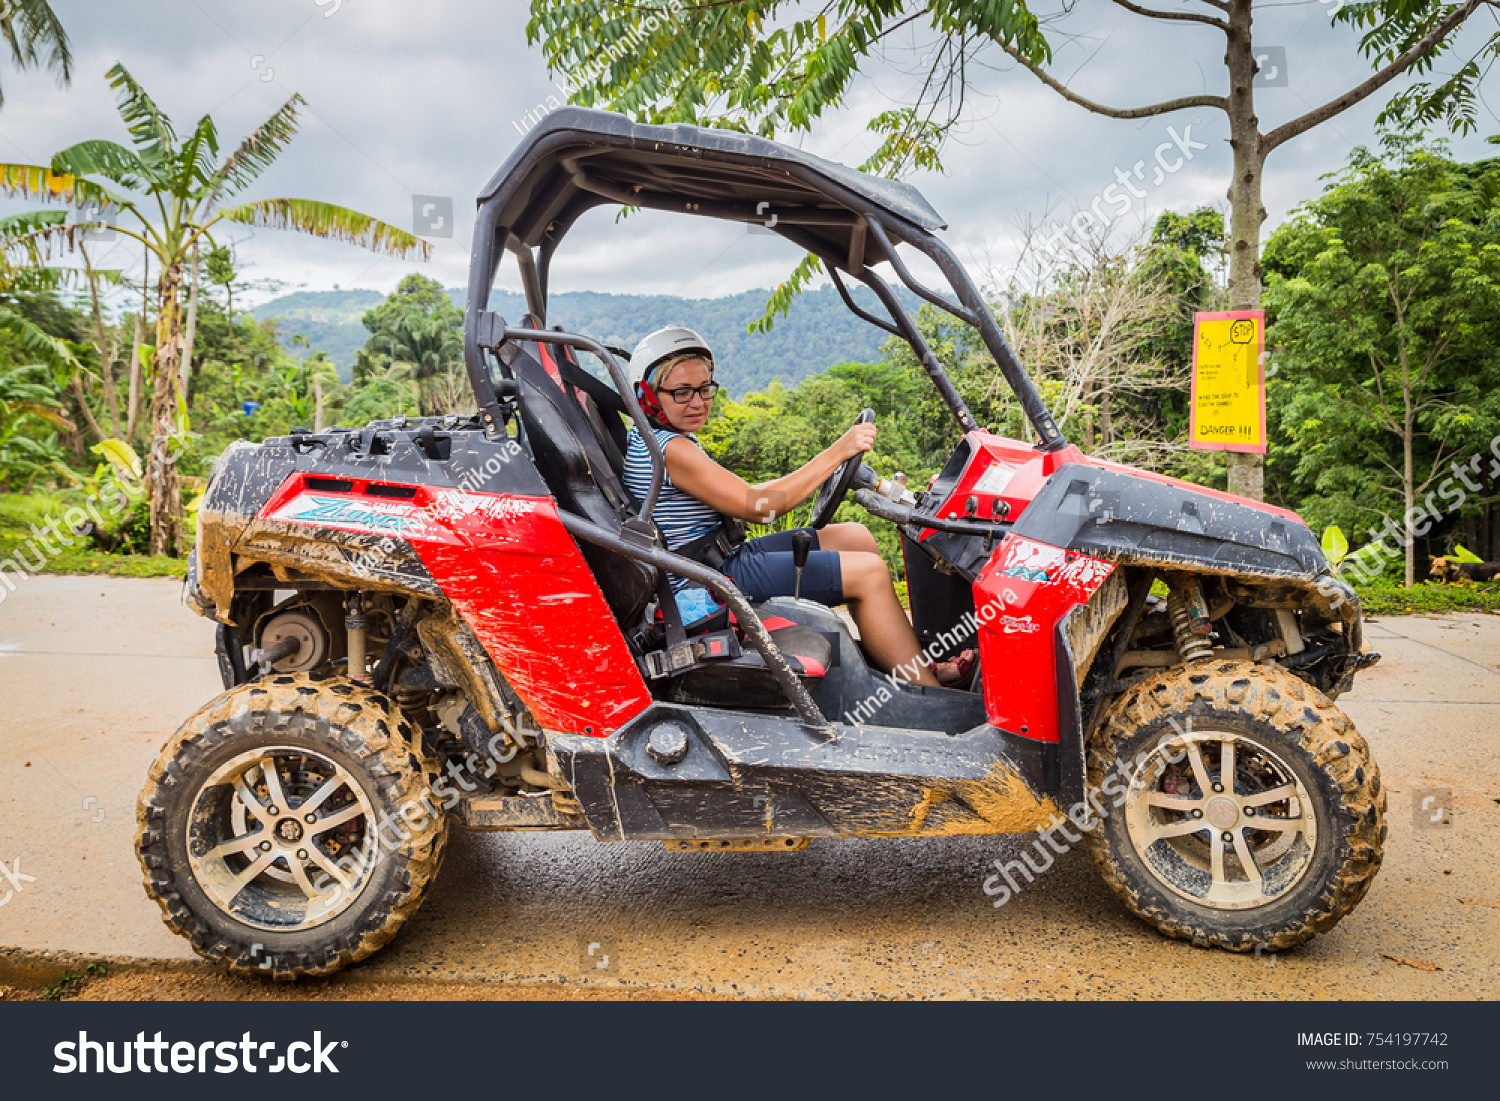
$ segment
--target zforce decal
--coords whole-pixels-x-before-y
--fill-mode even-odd
[[[380,535],[400,535],[406,537],[420,537],[425,534],[427,525],[420,509],[410,504],[324,496],[308,493],[294,498],[267,518],[273,520],[323,526]]]

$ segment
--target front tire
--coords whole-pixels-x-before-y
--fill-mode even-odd
[[[327,975],[369,956],[389,941],[416,910],[439,868],[446,841],[446,821],[428,792],[428,769],[416,753],[421,741],[387,697],[341,677],[318,674],[276,675],[229,690],[188,719],[162,750],[138,802],[137,848],[148,894],[159,903],[166,926],[188,939],[196,953],[233,971],[285,979]]]
[[[1092,792],[1126,789],[1090,836],[1091,848],[1107,882],[1132,911],[1169,937],[1239,952],[1283,950],[1330,929],[1363,899],[1382,860],[1386,800],[1377,768],[1355,727],[1325,696],[1283,669],[1241,662],[1211,661],[1162,672],[1130,690],[1110,708],[1089,744],[1088,775]]]

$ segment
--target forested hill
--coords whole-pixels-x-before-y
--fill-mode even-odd
[[[627,349],[648,332],[674,323],[699,331],[716,351],[719,381],[735,395],[762,388],[778,375],[788,386],[840,362],[877,360],[884,334],[850,312],[833,287],[824,287],[795,298],[789,316],[778,320],[769,335],[747,333],[748,325],[762,313],[770,292],[757,289],[722,298],[698,299],[659,295],[626,295],[568,291],[552,295],[549,322]],[[369,336],[360,321],[365,312],[384,300],[377,291],[357,290],[295,293],[275,299],[251,311],[258,320],[281,319],[280,336],[284,346],[295,335],[305,336],[313,349],[326,352],[347,381],[355,352]],[[490,308],[515,321],[526,311],[523,296],[510,292],[495,292]],[[879,317],[883,314],[872,292],[858,287],[856,300]],[[904,306],[914,314],[918,305],[914,297],[900,291]],[[447,292],[460,307],[464,304],[464,290],[455,288]]]

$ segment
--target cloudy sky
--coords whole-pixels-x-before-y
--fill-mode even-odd
[[[465,282],[473,197],[518,141],[527,114],[556,92],[537,47],[526,45],[526,0],[53,0],[73,39],[77,67],[72,87],[61,91],[49,76],[4,70],[0,133],[3,159],[44,164],[53,151],[89,137],[127,138],[103,74],[121,60],[185,132],[202,113],[212,113],[229,147],[297,91],[309,101],[301,134],[247,197],[303,196],[346,205],[410,229],[414,195],[452,197],[456,214],[455,234],[438,239],[426,272],[451,287]],[[1115,170],[1150,161],[1169,130],[1208,147],[1156,184],[1149,177],[1125,224],[1148,224],[1161,211],[1224,203],[1229,163],[1226,122],[1215,110],[1190,110],[1137,122],[1105,120],[1071,105],[994,51],[972,70],[965,125],[946,154],[947,172],[911,177],[949,222],[949,241],[974,271],[1008,265],[1022,220],[1067,217],[1113,182]],[[798,258],[790,244],[737,227],[646,213],[620,224],[597,210],[581,221],[554,265],[554,289],[714,296],[775,284]],[[1054,32],[1055,74],[1089,97],[1120,107],[1224,88],[1222,36],[1210,27],[1141,20],[1099,0],[1085,0]],[[1328,22],[1333,0],[1285,0],[1257,5],[1256,45],[1285,50],[1285,72],[1258,91],[1257,110],[1266,130],[1355,85],[1370,73],[1351,31]],[[414,265],[298,235],[231,227],[248,276],[315,290],[361,287],[387,291]],[[1378,96],[1276,151],[1268,164],[1265,197],[1273,228],[1295,204],[1317,193],[1320,175],[1338,169],[1352,146],[1372,141]],[[919,35],[897,41],[854,91],[848,106],[801,143],[820,155],[857,165],[874,147],[859,121],[909,94],[926,39]],[[1453,142],[1457,154],[1475,159],[1495,151],[1482,142],[1500,123],[1484,103],[1477,135]],[[1459,41],[1470,46],[1494,28],[1488,14]],[[127,267],[135,259],[123,249],[108,262]]]

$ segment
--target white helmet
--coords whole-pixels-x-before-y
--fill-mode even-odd
[[[701,336],[692,330],[681,327],[666,327],[649,334],[637,344],[630,358],[629,367],[633,376],[643,381],[652,368],[665,359],[686,352],[700,352],[711,366],[714,355]]]

